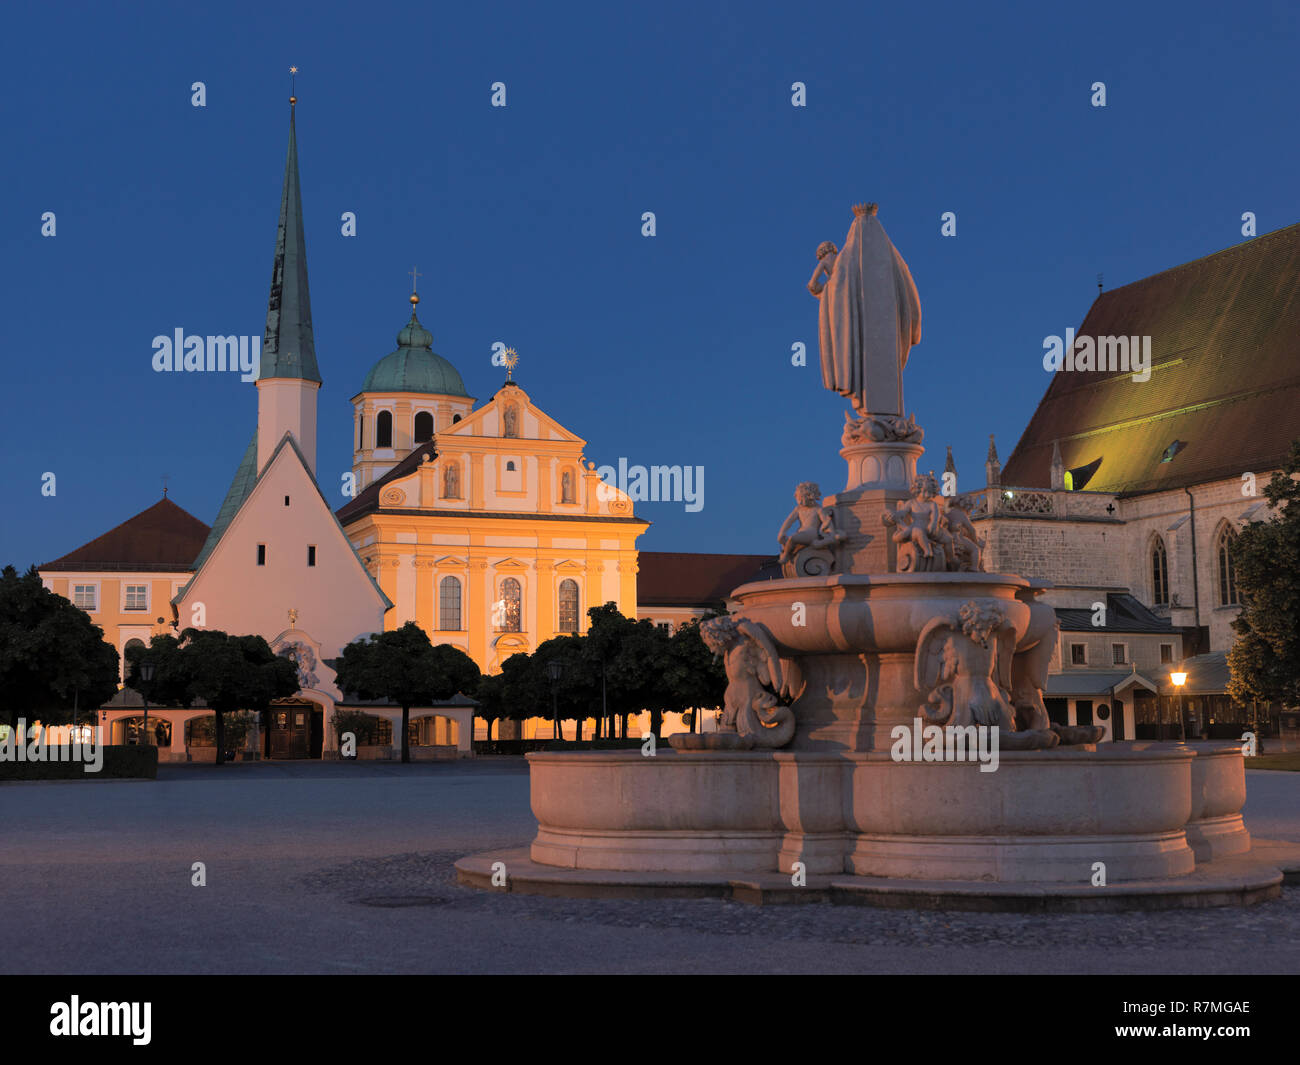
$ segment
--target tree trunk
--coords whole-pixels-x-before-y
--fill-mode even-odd
[[[653,709],[650,712],[650,726],[651,732],[657,740],[661,739],[661,735],[663,715],[661,710]]]
[[[408,729],[409,721],[409,707],[404,705],[402,709],[401,732],[401,762],[405,764],[410,762]]]

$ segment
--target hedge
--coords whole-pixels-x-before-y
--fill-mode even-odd
[[[0,781],[55,780],[75,779],[126,778],[156,779],[158,764],[158,748],[152,745],[120,745],[103,747],[103,764],[98,772],[85,772],[87,763],[79,759],[75,761],[0,761]]]

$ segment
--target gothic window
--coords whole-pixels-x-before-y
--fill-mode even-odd
[[[453,576],[446,576],[439,583],[439,629],[449,631],[458,631],[462,630],[461,599],[461,581]]]
[[[393,447],[392,415],[391,411],[380,411],[377,417],[376,434],[376,448],[389,448]]]
[[[418,444],[426,443],[433,439],[434,431],[433,415],[429,412],[423,411],[415,414],[413,430],[413,443]]]
[[[573,579],[566,579],[559,585],[559,618],[558,631],[577,634],[578,630],[578,585]]]
[[[1231,554],[1231,547],[1237,536],[1231,526],[1225,524],[1217,539],[1216,552],[1218,567],[1219,601],[1222,606],[1237,605],[1239,601],[1235,576],[1235,567]]]
[[[505,632],[521,632],[522,606],[521,584],[514,578],[506,578],[501,581],[499,598],[496,607],[496,629]]]
[[[1152,593],[1152,602],[1156,605],[1167,605],[1169,601],[1169,588],[1167,558],[1166,548],[1161,537],[1156,536],[1153,542],[1151,553]]]

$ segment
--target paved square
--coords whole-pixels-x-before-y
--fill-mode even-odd
[[[2,968],[9,973],[826,972],[1081,972],[1294,973],[1300,966],[1300,887],[1287,887],[1281,899],[1252,907],[1108,915],[1031,915],[890,911],[823,905],[757,908],[718,900],[577,900],[479,892],[456,885],[451,863],[467,853],[526,844],[533,835],[526,766],[518,759],[406,765],[301,762],[162,769],[157,782],[111,781],[0,785],[5,828],[0,844],[0,902],[8,928]],[[1300,773],[1251,771],[1247,775],[1246,825],[1259,837],[1300,841]],[[191,887],[191,865],[206,864],[207,887]]]

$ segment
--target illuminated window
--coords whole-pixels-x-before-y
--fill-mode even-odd
[[[496,626],[499,631],[510,632],[520,632],[522,615],[522,594],[520,582],[514,578],[506,578],[501,581],[499,601],[496,605]]]
[[[579,631],[578,620],[579,616],[578,585],[574,580],[566,579],[559,585],[559,617],[558,632],[576,633]]]

